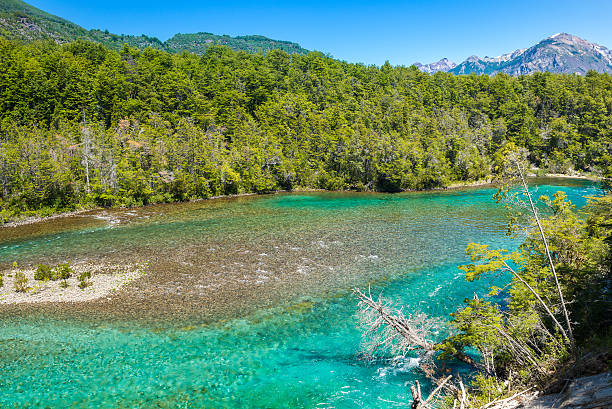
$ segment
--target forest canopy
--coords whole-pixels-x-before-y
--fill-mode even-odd
[[[412,67],[372,66],[342,62],[316,52],[302,55],[275,50],[255,55],[214,45],[201,56],[189,53],[173,54],[151,48],[142,51],[126,46],[119,52],[82,40],[62,45],[44,41],[25,44],[0,38],[0,222],[20,214],[45,213],[90,206],[126,206],[204,198],[214,195],[305,188],[395,191],[443,187],[455,182],[476,181],[494,174],[507,149],[526,148],[532,166],[556,173],[585,172],[603,174],[612,171],[612,76],[589,71],[587,76],[540,73],[514,78],[505,74],[457,76],[441,72],[431,75]]]

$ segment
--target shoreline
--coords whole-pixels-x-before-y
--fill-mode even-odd
[[[52,220],[67,217],[79,215],[90,211],[94,211],[103,209],[105,208],[99,207],[94,207],[92,208],[85,208],[64,212],[55,213],[48,216],[27,216],[6,222],[0,226],[0,228],[5,227],[15,227],[37,223],[39,222]]]
[[[543,175],[545,176],[535,176],[538,177],[556,178],[567,179],[578,179],[583,180],[598,181],[603,180],[601,179],[603,178],[592,175],[586,175],[582,174],[574,175],[561,174],[551,173],[547,173]]]
[[[22,219],[16,219],[0,224],[0,228],[11,228],[38,223],[61,218],[75,216],[89,212],[99,211],[106,209],[130,209],[130,207],[96,207],[86,208],[65,212],[56,213],[48,216],[27,216]],[[280,193],[321,192],[358,192],[354,190],[330,190],[314,188],[304,188],[300,187],[292,190],[276,190],[262,193],[248,192],[229,195],[220,195],[179,202],[169,202],[172,203],[192,203],[210,200],[226,199],[262,195],[268,195]],[[455,182],[451,183],[447,186],[420,190],[403,190],[396,193],[411,192],[435,192],[465,188],[486,186],[494,184],[494,178],[490,176],[485,179],[475,181]],[[584,180],[597,181],[602,179],[592,175],[585,175],[581,174],[575,175],[547,173],[540,177],[534,173],[530,173],[527,177],[537,177]],[[144,207],[154,205],[167,204],[165,203],[151,203],[140,207]],[[384,192],[370,191],[373,193],[386,193]]]

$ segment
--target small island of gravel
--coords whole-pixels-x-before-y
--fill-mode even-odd
[[[144,275],[144,265],[140,264],[122,265],[107,265],[87,263],[80,263],[69,266],[73,273],[69,278],[52,280],[35,280],[35,274],[38,266],[24,267],[14,267],[10,270],[4,272],[0,289],[0,304],[42,303],[51,302],[81,302],[90,301],[105,297],[116,291],[130,282]],[[17,282],[20,276],[23,281],[22,288],[18,291],[19,286]]]

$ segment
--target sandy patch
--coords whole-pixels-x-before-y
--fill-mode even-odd
[[[53,281],[42,281],[34,280],[35,268],[21,269],[14,269],[4,272],[3,279],[3,285],[0,289],[0,304],[42,303],[49,302],[79,302],[90,301],[109,296],[121,288],[144,274],[145,265],[139,264],[117,266],[99,265],[84,263],[71,265],[75,273],[67,280],[68,286],[64,289],[61,285],[63,280]],[[23,272],[28,279],[26,292],[16,292],[14,284],[15,274],[19,271]],[[83,289],[79,287],[79,273],[90,271],[92,277],[87,280],[91,284]]]
[[[565,174],[551,173],[547,173],[546,172],[545,177],[557,178],[574,179],[581,179],[593,181],[597,181],[601,180],[601,178],[593,175],[578,174],[569,174],[571,175]]]

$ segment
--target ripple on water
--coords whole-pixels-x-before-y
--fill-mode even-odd
[[[353,316],[357,308],[349,289],[370,284],[373,290],[398,300],[408,308],[444,318],[465,297],[492,284],[486,281],[466,285],[456,266],[465,261],[464,247],[473,240],[511,248],[517,244],[504,236],[504,211],[491,200],[492,189],[470,189],[462,191],[389,195],[346,193],[283,194],[90,213],[52,221],[22,231],[0,229],[0,269],[16,260],[22,265],[92,259],[113,263],[150,261],[149,273],[110,299],[59,307],[0,307],[0,370],[2,374],[0,407],[93,407],[97,408],[204,407],[345,407],[393,407],[409,398],[407,384],[419,378],[412,357],[402,362],[363,362],[358,352],[360,339]],[[593,187],[583,185],[563,187],[573,199],[597,192]],[[96,214],[122,221],[109,230]],[[554,192],[558,187],[541,186],[539,194]]]

